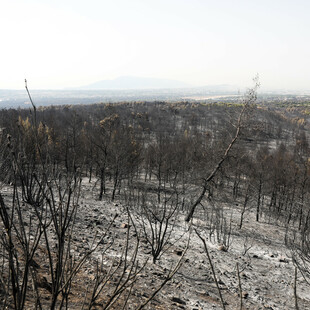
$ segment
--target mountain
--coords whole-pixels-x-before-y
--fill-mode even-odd
[[[185,83],[180,81],[172,80],[168,79],[152,78],[138,77],[128,76],[124,76],[111,80],[104,80],[93,83],[85,86],[79,87],[79,89],[91,90],[110,89],[108,90],[123,89],[154,89],[175,88],[182,88],[191,87],[191,85]]]

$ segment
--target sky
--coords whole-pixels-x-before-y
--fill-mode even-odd
[[[125,76],[160,78],[178,80],[194,86],[229,84],[240,87],[251,86],[253,77],[259,73],[262,89],[310,90],[310,1],[305,0],[179,0],[11,0],[0,0],[0,89],[23,89],[25,77],[31,89],[59,89],[86,85],[97,81]]]

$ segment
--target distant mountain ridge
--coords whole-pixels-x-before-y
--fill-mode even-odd
[[[177,88],[187,88],[192,86],[180,81],[167,79],[153,78],[139,77],[127,76],[123,76],[112,80],[104,80],[80,87],[77,89],[86,90],[103,90],[101,89],[109,90],[113,90],[120,89],[124,90],[135,89],[139,90],[140,89],[154,89]]]

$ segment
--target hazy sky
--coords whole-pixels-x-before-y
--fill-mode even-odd
[[[244,86],[251,86],[252,77],[259,72],[262,88],[310,89],[310,0],[222,0],[218,1],[210,0],[0,0],[0,88],[24,88],[24,77],[32,89],[49,88],[60,88],[85,85],[103,79],[111,79],[125,75],[174,79],[194,85],[229,84]]]

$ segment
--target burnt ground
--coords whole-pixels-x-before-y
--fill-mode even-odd
[[[260,222],[256,222],[254,210],[249,209],[245,212],[243,227],[238,229],[241,209],[240,205],[232,205],[221,202],[219,207],[223,209],[223,214],[230,218],[229,242],[226,242],[226,247],[218,243],[214,234],[210,235],[207,222],[208,206],[197,208],[192,225],[185,222],[185,212],[180,212],[178,220],[174,226],[166,249],[155,265],[152,261],[149,247],[141,227],[141,216],[137,210],[131,210],[131,215],[135,225],[129,222],[126,206],[119,202],[97,201],[97,189],[86,178],[83,182],[80,203],[76,218],[71,252],[77,261],[91,248],[95,236],[96,243],[117,214],[106,235],[78,273],[73,285],[69,309],[81,309],[83,302],[88,298],[85,292],[92,287],[95,277],[95,261],[99,260],[106,271],[113,265],[122,254],[128,239],[128,262],[133,254],[139,236],[139,250],[137,255],[136,266],[142,267],[133,286],[130,298],[125,309],[135,309],[148,298],[163,282],[168,273],[184,254],[182,267],[145,308],[150,309],[223,309],[211,270],[210,264],[201,241],[195,233],[195,229],[205,238],[227,310],[232,309],[240,309],[240,298],[236,265],[239,265],[242,290],[243,309],[255,310],[262,309],[295,309],[294,288],[294,266],[291,255],[284,242],[285,228],[280,225],[270,225],[267,218],[262,218]],[[297,283],[297,292],[299,309],[310,309],[310,287],[298,272]],[[49,282],[46,254],[43,243],[35,257],[37,265],[37,275],[44,282]],[[105,301],[112,293],[113,284],[117,283],[121,269],[118,269],[108,283],[93,309],[101,309]],[[42,284],[40,288],[43,309],[47,308],[49,300],[48,288]],[[123,295],[114,305],[113,309],[122,309],[121,305],[125,298]],[[25,205],[25,217],[33,212],[30,207]],[[10,188],[3,187],[1,191],[10,197]],[[29,298],[26,309],[32,309],[34,304]],[[190,239],[188,250],[184,253],[189,237]]]

